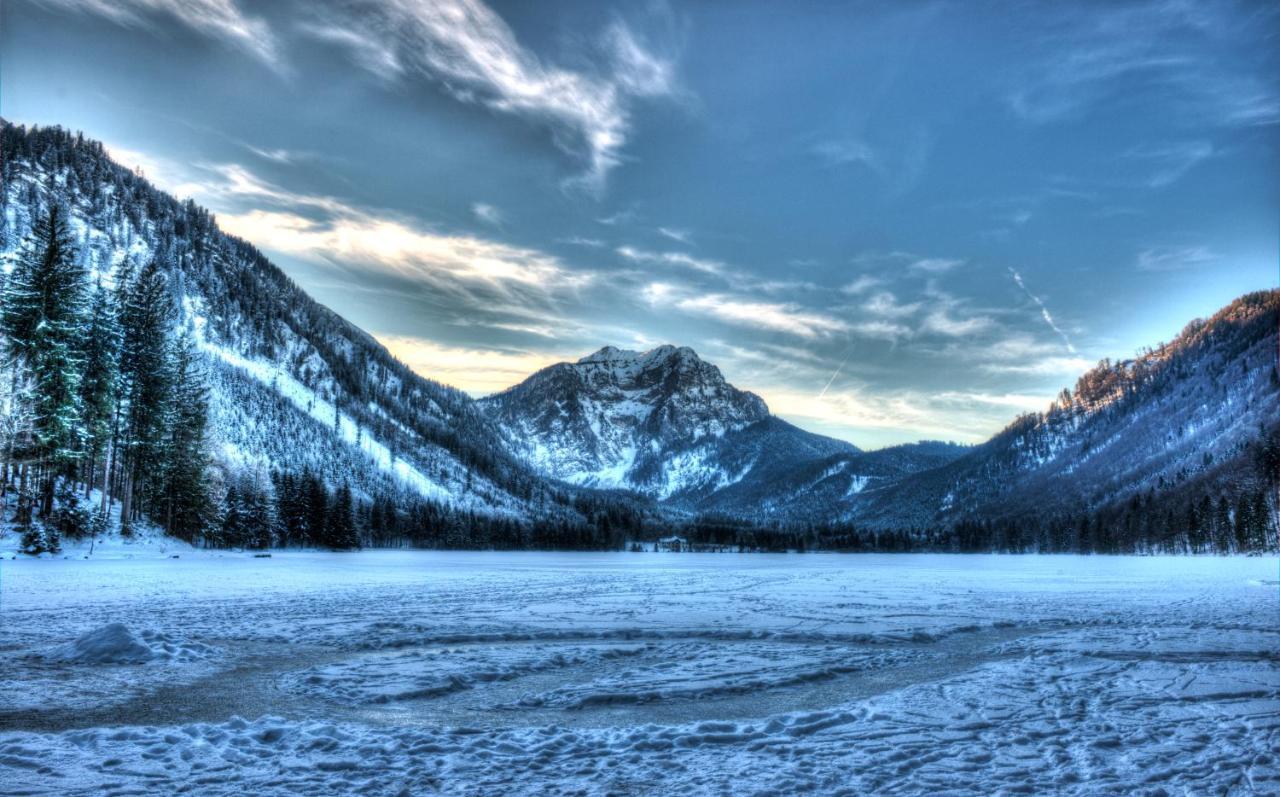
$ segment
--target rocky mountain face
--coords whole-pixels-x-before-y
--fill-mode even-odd
[[[718,368],[705,362],[689,347],[662,346],[643,353],[607,347],[574,363],[560,363],[542,370],[512,388],[479,401],[479,405],[501,427],[514,449],[531,465],[553,478],[591,487],[632,489],[663,499],[725,485],[740,479],[749,463],[722,461],[719,455],[726,437],[771,417],[761,398],[727,384]]]

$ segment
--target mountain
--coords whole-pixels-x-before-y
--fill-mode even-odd
[[[115,302],[146,273],[155,275],[173,316],[160,361],[194,349],[208,384],[208,527],[224,529],[210,544],[248,544],[225,529],[260,526],[277,511],[291,531],[254,541],[316,543],[318,530],[376,543],[469,547],[610,547],[675,528],[710,542],[782,549],[816,544],[870,550],[1261,550],[1280,516],[1280,377],[1276,364],[1280,290],[1250,294],[1135,359],[1098,364],[1043,412],[1024,415],[981,446],[925,442],[865,453],[848,443],[804,431],[771,414],[761,397],[735,387],[690,348],[664,346],[640,353],[607,347],[574,363],[554,364],[504,392],[480,400],[413,373],[367,334],[311,299],[249,243],[221,232],[213,216],[190,201],[180,202],[109,158],[101,145],[60,129],[0,125],[0,267],[7,281],[34,261],[22,253],[39,221],[57,216],[67,221],[66,274],[84,272],[96,304]],[[4,503],[19,517],[27,465],[42,477],[42,522],[73,523],[52,510],[54,481],[74,479],[73,495],[108,485],[113,498],[134,494],[152,513],[173,500],[156,485],[175,469],[157,466],[146,490],[134,485],[139,460],[76,455],[73,441],[55,454],[34,436],[26,384],[7,363],[3,392]],[[63,335],[62,357],[91,337],[60,326],[42,335]],[[162,430],[186,408],[158,401],[154,423]],[[46,373],[52,386],[76,369],[73,356]]]
[[[717,367],[701,359],[691,348],[666,345],[642,353],[606,347],[573,363],[559,363],[539,371],[514,387],[479,401],[479,405],[502,429],[514,451],[546,476],[580,485],[634,490],[674,506],[696,511],[714,507],[748,515],[760,514],[756,494],[761,482],[815,460],[859,453],[854,445],[803,431],[771,415],[762,398],[728,384]],[[717,497],[731,491],[740,498],[724,508]]]
[[[1280,375],[1277,371],[1277,341],[1280,330],[1280,290],[1246,294],[1207,320],[1192,321],[1175,339],[1122,362],[1104,361],[1081,377],[1073,390],[1064,390],[1047,412],[1024,415],[983,445],[944,466],[911,474],[863,493],[846,517],[862,525],[881,528],[948,528],[967,521],[1002,522],[1036,528],[1067,519],[1108,518],[1110,525],[1156,517],[1171,529],[1185,527],[1206,503],[1234,518],[1242,496],[1265,494],[1268,484],[1280,483],[1280,464],[1274,461],[1280,441]]]
[[[423,501],[461,513],[507,519],[562,518],[566,523],[583,520],[572,495],[549,483],[508,450],[505,437],[465,393],[414,374],[367,334],[316,302],[249,243],[219,231],[214,216],[190,201],[180,202],[110,159],[101,144],[59,129],[5,125],[0,131],[0,265],[10,272],[35,224],[53,202],[67,209],[73,245],[90,281],[111,289],[124,273],[135,273],[152,259],[160,263],[177,317],[173,330],[191,335],[203,354],[210,384],[211,443],[215,464],[226,469],[318,473],[332,488],[346,482],[366,497],[381,495],[396,501]]]

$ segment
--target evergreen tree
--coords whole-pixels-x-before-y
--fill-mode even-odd
[[[121,358],[121,381],[127,392],[121,444],[124,456],[121,492],[122,505],[121,526],[126,530],[138,511],[135,501],[152,499],[162,491],[169,418],[173,381],[169,366],[168,335],[174,312],[167,288],[165,276],[158,259],[152,259],[128,288],[122,315],[123,343]]]
[[[354,511],[352,494],[349,484],[344,483],[335,493],[329,508],[326,525],[324,543],[329,548],[343,550],[359,548],[360,542],[354,524]]]
[[[169,437],[164,449],[165,501],[166,505],[165,524],[168,532],[191,542],[202,533],[209,516],[209,498],[206,474],[208,463],[206,436],[208,421],[208,391],[197,351],[189,335],[182,334],[173,347],[172,398],[168,421]]]
[[[85,491],[87,496],[92,488],[97,465],[110,448],[113,427],[112,423],[116,397],[121,336],[112,297],[99,282],[94,293],[88,320],[82,340],[83,375],[80,386],[80,402],[86,441]],[[110,462],[103,465],[104,477],[102,485],[104,496],[108,489],[106,477],[110,470]]]
[[[303,478],[305,493],[306,531],[308,544],[323,546],[326,542],[326,531],[328,516],[328,496],[325,484],[322,478],[311,472],[305,472]]]
[[[73,475],[72,468],[82,453],[83,433],[80,410],[81,361],[79,347],[84,309],[84,271],[79,265],[63,211],[55,202],[36,224],[26,250],[6,282],[0,326],[6,337],[14,369],[28,368],[32,379],[32,455],[38,466],[41,480],[40,503],[42,517],[49,517],[53,511],[55,485],[58,478]]]

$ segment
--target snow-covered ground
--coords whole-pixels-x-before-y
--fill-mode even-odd
[[[179,559],[157,556],[0,560],[0,673],[0,790],[7,794],[414,794],[427,793],[746,794],[842,793],[1274,794],[1280,792],[1280,590],[1275,559],[1179,558],[366,552],[357,554],[276,553],[270,558],[184,550]]]

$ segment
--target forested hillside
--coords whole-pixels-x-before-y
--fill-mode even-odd
[[[104,518],[116,512],[122,528],[146,517],[179,537],[217,545],[264,544],[293,541],[348,547],[364,539],[459,545],[617,545],[596,535],[595,514],[633,515],[630,502],[579,494],[550,484],[509,453],[501,437],[467,395],[414,374],[366,334],[312,300],[250,244],[220,232],[213,216],[193,203],[175,200],[109,159],[100,144],[59,129],[5,125],[0,132],[0,256],[4,264],[5,483],[18,523],[33,526],[33,543],[43,535],[79,534],[93,518],[86,504],[51,498],[106,486],[97,503]],[[265,528],[245,529],[237,517],[265,518]],[[286,494],[306,484],[307,502]]]

